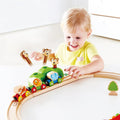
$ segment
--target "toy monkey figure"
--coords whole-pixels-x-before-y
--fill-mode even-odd
[[[16,86],[14,89],[14,93],[19,93],[21,95],[25,93],[26,91],[26,87],[24,86]]]
[[[28,56],[28,52],[27,54],[25,51],[24,49],[20,54],[23,59],[26,60],[29,65],[32,65],[32,63]]]
[[[51,49],[44,49],[42,50],[43,58],[43,64],[46,64],[48,59],[48,57],[51,53]]]
[[[57,63],[58,65],[59,58],[54,58],[50,61],[52,61],[53,68],[57,68]]]

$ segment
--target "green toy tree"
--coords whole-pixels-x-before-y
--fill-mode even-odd
[[[115,81],[111,81],[108,87],[108,90],[112,92],[109,93],[109,95],[117,95],[116,91],[118,91],[118,87]]]

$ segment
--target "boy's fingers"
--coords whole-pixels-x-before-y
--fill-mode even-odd
[[[72,74],[73,78],[80,78],[78,77],[82,75],[80,71],[76,71],[76,74],[75,72]]]
[[[70,66],[69,68],[63,69],[68,72],[69,75],[73,73],[75,70],[76,72],[76,68],[78,67],[74,66]]]
[[[76,78],[75,79],[79,78],[79,75],[75,74],[72,74],[72,78]]]
[[[64,69],[65,71],[69,71],[70,70],[72,66],[69,67]]]
[[[81,71],[77,69],[73,72],[73,74],[77,74]]]
[[[70,70],[71,72],[75,72],[77,69],[76,65],[75,67],[74,65]]]

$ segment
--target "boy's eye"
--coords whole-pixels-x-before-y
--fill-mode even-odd
[[[80,39],[80,37],[76,37],[76,39]]]
[[[68,36],[66,37],[69,39],[72,37]]]

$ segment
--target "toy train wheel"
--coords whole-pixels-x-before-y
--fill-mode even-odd
[[[37,91],[36,87],[33,87],[31,90],[32,94],[33,93]]]
[[[23,97],[20,95],[18,98],[18,102],[22,101]]]
[[[26,97],[30,95],[30,91],[26,91],[25,95]]]
[[[44,85],[43,83],[41,86],[41,89],[45,89],[46,87],[45,83]]]
[[[58,83],[61,83],[62,82],[62,78],[58,78]]]
[[[54,84],[53,80],[52,82],[51,80],[49,83],[49,86],[53,86]]]

